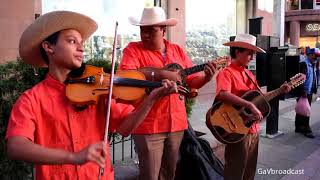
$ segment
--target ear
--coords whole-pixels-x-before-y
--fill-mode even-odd
[[[42,41],[42,45],[41,43],[43,49],[47,52],[45,53],[54,53],[53,47],[54,46],[49,43],[50,42],[45,41],[43,43]]]
[[[167,29],[166,27],[163,27],[163,38],[165,36]]]

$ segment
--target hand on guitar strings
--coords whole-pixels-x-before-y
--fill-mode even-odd
[[[150,97],[151,96],[155,98],[159,98],[173,93],[178,93],[178,87],[176,82],[175,81],[171,81],[167,79],[164,79],[162,82],[163,86],[155,89],[150,93]]]
[[[205,78],[205,79],[207,82],[211,80],[212,79],[214,75],[217,70],[216,68],[216,64],[213,62],[208,62],[204,68]]]
[[[181,75],[180,76],[179,71],[175,71],[161,70],[163,71],[159,72],[164,79],[169,79],[174,81],[177,82],[181,83],[182,82]]]
[[[287,92],[291,91],[292,88],[291,87],[287,82],[283,82],[285,83],[282,85],[281,84],[281,88],[284,89],[285,93],[289,93]]]
[[[263,119],[263,116],[259,109],[252,103],[250,103],[249,110],[251,111],[252,115],[255,120],[260,121]]]

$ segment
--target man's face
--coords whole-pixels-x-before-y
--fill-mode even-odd
[[[143,45],[146,49],[153,50],[157,50],[161,49],[161,46],[163,42],[163,38],[165,34],[166,29],[165,27],[155,26],[141,26],[140,29],[140,34]]]
[[[243,66],[247,66],[249,63],[253,58],[254,51],[252,50],[246,49],[242,52],[241,52],[237,50],[236,51],[236,56],[237,58],[235,59],[238,59],[240,64]]]
[[[77,30],[72,29],[68,29],[66,30],[62,30],[59,35],[57,42],[55,45],[51,45],[51,48],[53,52],[48,54],[48,57],[50,54],[51,58],[48,63],[53,63],[60,67],[72,70],[80,67],[83,61],[83,52],[84,52],[82,36],[81,35]]]

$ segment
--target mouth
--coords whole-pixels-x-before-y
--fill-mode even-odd
[[[150,42],[152,40],[149,38],[143,38],[142,41],[146,42]]]
[[[81,55],[77,56],[74,57],[77,59],[77,60],[82,62],[83,60],[83,56]]]

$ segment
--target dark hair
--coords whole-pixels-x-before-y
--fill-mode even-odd
[[[57,42],[59,35],[61,31],[57,31],[59,32],[56,32],[51,35],[44,40],[40,45],[40,50],[41,56],[47,65],[49,64],[49,60],[47,55],[46,52],[42,46],[42,43],[46,41],[50,43],[51,44],[55,45]]]
[[[238,52],[243,52],[247,49],[244,48],[236,47],[230,47],[230,54],[231,58],[234,58],[232,59],[236,58],[236,50],[240,51]]]

